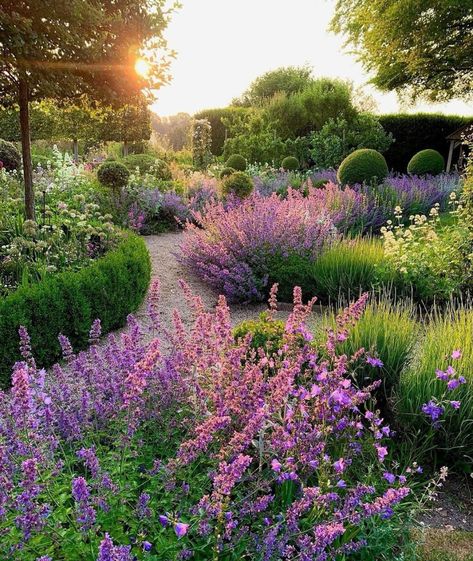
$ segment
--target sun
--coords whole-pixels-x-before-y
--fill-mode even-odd
[[[142,58],[138,58],[135,63],[135,72],[140,76],[144,78],[148,78],[150,71],[150,65],[146,60]]]

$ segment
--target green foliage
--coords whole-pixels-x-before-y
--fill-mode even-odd
[[[267,312],[260,313],[259,320],[251,320],[243,321],[234,328],[233,333],[236,341],[245,337],[251,334],[251,348],[256,349],[263,348],[269,354],[275,353],[281,346],[283,337],[285,330],[285,322],[272,319]]]
[[[192,118],[188,113],[180,112],[178,114],[166,117],[161,117],[154,113],[151,114],[151,123],[152,129],[158,137],[160,143],[170,148],[174,151],[180,151],[184,149],[188,149],[190,145],[192,122]]]
[[[316,286],[316,292],[321,299],[335,301],[340,298],[348,300],[358,297],[360,293],[373,290],[378,283],[378,269],[384,258],[384,254],[382,246],[376,239],[360,238],[343,240],[327,250],[317,259],[310,269],[310,274]]]
[[[448,454],[450,458],[471,458],[473,454],[473,377],[471,365],[473,364],[473,313],[471,309],[460,308],[447,310],[446,313],[436,313],[427,324],[425,336],[419,345],[409,367],[401,376],[396,409],[403,427],[411,431],[421,431],[423,442],[429,441],[432,446]],[[440,428],[435,430],[431,428],[429,420],[421,411],[422,405],[430,401],[432,397],[441,397],[445,390],[445,382],[437,379],[435,373],[437,369],[444,370],[451,364],[457,373],[464,376],[467,382],[455,390],[455,394],[450,398],[462,402],[458,411],[451,408],[447,409],[442,419]],[[459,360],[452,360],[451,355],[454,350],[461,350],[462,356]]]
[[[117,191],[125,187],[130,176],[130,172],[128,168],[119,162],[113,161],[107,161],[100,165],[97,171],[97,177],[100,183],[105,186]]]
[[[3,166],[7,171],[11,171],[18,170],[21,165],[21,156],[19,152],[13,143],[0,139],[0,162],[2,162]]]
[[[241,171],[245,171],[247,166],[247,162],[245,158],[241,155],[239,154],[233,154],[227,159],[226,163],[226,167],[236,169],[234,170]]]
[[[209,121],[205,119],[202,119],[193,121],[192,136],[193,165],[198,169],[206,169],[212,160],[211,143],[211,126]]]
[[[131,154],[125,157],[120,161],[133,173],[138,167],[140,174],[151,174],[163,181],[170,181],[172,178],[172,174],[168,165],[164,160],[155,158],[152,154]]]
[[[372,149],[360,149],[353,152],[343,160],[338,171],[338,180],[343,185],[351,185],[359,183],[369,183],[375,180],[382,181],[387,175],[389,170],[385,159],[382,154]]]
[[[234,100],[233,105],[254,106],[260,106],[279,93],[291,95],[301,91],[313,82],[312,73],[312,69],[307,66],[300,67],[292,66],[281,67],[266,73],[256,79],[239,99]]]
[[[425,149],[414,155],[409,162],[407,168],[407,173],[415,175],[426,175],[424,174],[436,175],[444,171],[445,165],[444,159],[440,153],[433,149]]]
[[[345,81],[328,78],[320,78],[315,80],[306,88],[299,92],[289,95],[283,93],[274,96],[263,109],[264,118],[276,135],[284,141],[289,138],[293,139],[306,135],[315,130],[320,130],[325,123],[331,118],[343,118],[350,121],[357,115],[351,99],[352,92],[349,85]]]
[[[378,119],[373,115],[366,113],[362,113],[349,122],[342,118],[330,118],[323,126],[320,131],[314,132],[311,136],[311,157],[317,167],[322,169],[331,168],[338,168],[344,158],[357,149],[368,148],[384,153],[392,143],[393,139],[391,134],[385,132]]]
[[[399,0],[389,3],[388,10],[385,0],[338,0],[331,29],[347,37],[347,43],[355,47],[361,61],[367,69],[374,73],[373,82],[379,89],[386,91],[409,92],[413,97],[422,96],[432,101],[442,101],[457,97],[471,98],[473,70],[471,62],[471,21],[473,13],[471,3],[463,0],[451,0],[443,2],[436,0]]]
[[[231,136],[231,123],[240,118],[244,118],[248,111],[246,108],[240,107],[225,107],[227,108],[209,109],[201,111],[194,116],[195,119],[205,119],[211,124],[211,151],[214,156],[221,156],[223,152],[225,140]]]
[[[243,172],[236,172],[229,176],[224,180],[222,186],[222,190],[225,197],[232,194],[241,199],[248,197],[252,192],[254,188],[253,182],[250,176]]]
[[[291,171],[296,171],[300,168],[298,159],[293,156],[288,156],[283,159],[281,166],[284,170]]]
[[[144,297],[150,280],[150,265],[149,256],[144,242],[138,236],[127,234],[118,247],[90,265],[76,272],[65,272],[52,276],[41,282],[30,287],[20,288],[0,301],[0,339],[2,343],[2,352],[0,356],[0,385],[4,386],[8,385],[12,367],[15,361],[20,360],[18,328],[25,325],[31,337],[33,351],[40,367],[48,367],[61,358],[61,352],[57,337],[61,333],[69,337],[73,346],[77,350],[85,348],[88,343],[88,334],[93,321],[98,318],[102,321],[102,332],[106,333],[123,325],[128,314],[136,310]]]
[[[445,159],[447,157],[449,144],[446,137],[457,129],[471,122],[473,117],[460,117],[462,116],[421,113],[403,114],[381,115],[379,121],[383,128],[395,138],[394,142],[384,154],[390,169],[404,173],[412,155],[428,146],[440,152]]]
[[[373,300],[367,307],[361,318],[350,331],[348,339],[339,345],[340,352],[350,355],[354,354],[358,349],[363,348],[372,356],[380,358],[383,363],[383,367],[375,368],[363,361],[356,369],[356,377],[361,386],[365,386],[377,380],[382,380],[382,388],[383,404],[391,397],[393,390],[397,388],[400,379],[401,373],[406,365],[419,335],[420,325],[416,320],[413,306],[407,303],[394,302],[384,299]]]
[[[231,175],[236,171],[234,168],[230,167],[224,167],[220,173],[220,178],[223,179]]]

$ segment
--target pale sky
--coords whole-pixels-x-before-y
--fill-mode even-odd
[[[310,64],[313,68],[315,76],[338,77],[351,80],[357,85],[365,85],[369,78],[352,55],[343,50],[343,39],[327,31],[336,0],[238,0],[181,0],[183,7],[175,14],[166,34],[170,48],[178,52],[172,67],[173,82],[158,92],[158,100],[152,107],[161,117],[182,112],[194,113],[201,109],[223,107],[227,106],[233,98],[241,94],[255,78],[269,70],[282,66]],[[473,115],[473,104],[459,101],[435,105],[419,104],[413,108],[400,105],[395,94],[383,94],[371,88],[367,88],[377,101],[381,113],[395,112],[400,110],[413,111],[418,110]]]

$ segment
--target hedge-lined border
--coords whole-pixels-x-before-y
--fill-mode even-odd
[[[145,295],[150,281],[151,267],[149,255],[144,241],[135,234],[127,233],[116,248],[88,266],[76,272],[63,272],[30,287],[20,288],[0,301],[0,386],[8,386],[13,364],[20,359],[18,330],[21,325],[26,327],[31,338],[33,353],[39,367],[49,367],[61,358],[61,351],[57,335],[61,333],[69,338],[75,351],[87,348],[90,328],[95,319],[100,318],[102,326],[102,333],[107,333],[124,325],[128,314],[137,310]]]

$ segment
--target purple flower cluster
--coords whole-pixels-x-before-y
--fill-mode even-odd
[[[66,338],[60,338],[68,361],[47,372],[37,369],[30,355],[27,333],[22,330],[23,361],[15,365],[12,391],[0,393],[0,554],[14,561],[35,561],[54,550],[58,558],[67,558],[71,547],[78,558],[95,558],[99,561],[129,561],[162,552],[170,559],[190,559],[194,552],[206,559],[216,551],[224,558],[233,550],[248,558],[321,560],[351,554],[367,544],[361,530],[374,516],[377,525],[392,515],[409,492],[406,474],[393,471],[389,456],[390,429],[375,409],[370,392],[380,384],[357,388],[352,374],[353,357],[337,354],[338,342],[348,339],[351,327],[361,318],[367,299],[366,295],[340,313],[324,344],[315,347],[306,323],[316,299],[304,305],[300,289],[294,289],[294,308],[286,323],[282,342],[277,351],[253,350],[249,337],[235,342],[229,309],[223,295],[211,313],[183,282],[183,295],[193,313],[193,322],[187,329],[176,311],[173,329],[163,331],[164,345],[149,336],[154,331],[159,285],[153,285],[149,330],[130,317],[127,331],[98,346],[99,324],[92,326],[92,347],[86,352],[72,355]],[[272,288],[267,321],[275,321],[276,287]],[[355,356],[375,360],[361,348]]]
[[[221,203],[209,204],[202,213],[193,213],[198,225],[188,224],[181,248],[181,261],[203,279],[232,300],[247,301],[264,299],[268,283],[269,261],[277,256],[286,257],[291,254],[302,255],[313,261],[336,237],[336,230],[323,204],[314,196],[303,197],[301,193],[290,189],[287,198],[283,200],[274,194],[268,198],[255,194],[237,205],[227,208]]]

